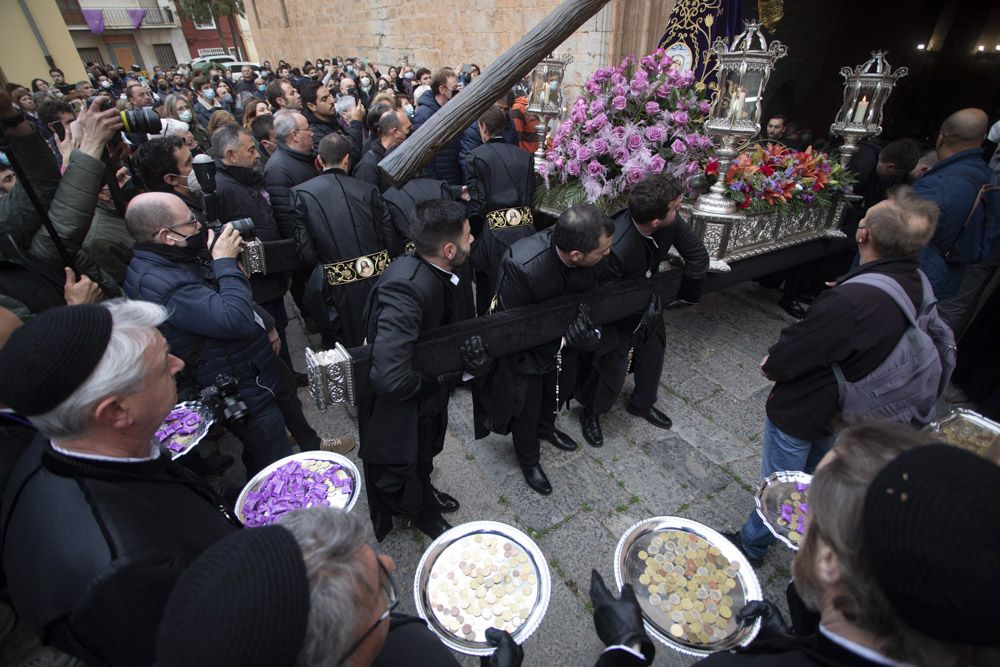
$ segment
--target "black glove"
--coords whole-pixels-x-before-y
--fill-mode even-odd
[[[490,369],[491,362],[486,344],[479,335],[473,335],[463,342],[460,349],[464,370],[471,375],[475,377],[480,377]]]
[[[754,641],[765,641],[794,639],[794,636],[785,621],[779,609],[771,602],[767,600],[753,600],[744,605],[736,615],[737,620],[742,624],[751,625],[759,616],[762,622],[761,629]]]
[[[655,649],[644,628],[641,610],[637,601],[631,584],[624,584],[619,599],[615,599],[606,586],[602,577],[597,571],[592,569],[590,597],[594,610],[594,623],[599,637],[606,646],[623,646],[630,647],[637,644],[650,664],[655,656]]]
[[[601,339],[601,332],[593,323],[590,317],[590,307],[586,304],[579,304],[577,317],[570,324],[565,334],[568,345],[586,351],[592,351],[596,349]]]
[[[662,303],[659,295],[654,294],[651,298],[649,304],[643,314],[637,329],[637,333],[644,337],[654,330],[657,325],[662,322]]]
[[[481,667],[520,667],[524,657],[523,648],[515,642],[510,633],[492,627],[487,629],[485,633],[487,643],[496,648],[490,656],[481,656]]]

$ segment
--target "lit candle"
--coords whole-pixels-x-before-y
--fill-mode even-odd
[[[863,97],[862,101],[857,104],[853,118],[853,123],[859,124],[863,124],[866,114],[868,106],[867,97]]]
[[[740,92],[738,95],[737,108],[738,106],[738,113],[737,118],[741,119],[745,117],[745,98],[746,96],[744,92]]]

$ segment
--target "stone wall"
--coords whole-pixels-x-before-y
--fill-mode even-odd
[[[432,68],[473,62],[485,69],[493,59],[513,45],[557,5],[553,0],[484,0],[477,2],[450,0],[373,0],[349,3],[324,0],[245,0],[245,8],[259,57],[275,63],[280,57],[297,66],[304,61],[333,55],[366,57],[377,64],[396,64],[405,53],[411,65]],[[595,68],[608,64],[619,57],[613,50],[654,42],[663,31],[672,0],[612,0],[594,17],[588,21],[557,50],[573,56],[574,62],[567,70],[567,98],[574,99],[575,90]],[[636,16],[643,16],[651,23],[647,26],[635,26]],[[650,6],[650,11],[636,14],[635,5]],[[636,32],[642,33],[645,39],[635,39]]]

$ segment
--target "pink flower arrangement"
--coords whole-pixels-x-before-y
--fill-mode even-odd
[[[551,148],[539,163],[538,173],[545,179],[547,192],[541,196],[547,201],[550,193],[565,206],[583,200],[610,208],[618,204],[633,186],[651,173],[667,173],[683,179],[700,171],[713,142],[700,130],[711,108],[702,91],[695,87],[693,72],[677,70],[661,48],[639,59],[629,55],[616,67],[598,68],[586,83],[583,94],[572,107],[569,117],[554,133]]]

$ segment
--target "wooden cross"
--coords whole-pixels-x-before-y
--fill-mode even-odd
[[[466,130],[491,106],[582,25],[607,4],[608,0],[565,0],[524,37],[502,55],[466,87],[454,101],[446,104],[404,142],[381,161],[378,167],[394,185],[400,186],[414,176],[443,147]]]

